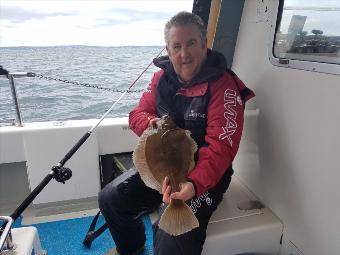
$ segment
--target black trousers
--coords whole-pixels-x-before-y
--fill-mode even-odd
[[[132,169],[124,176],[120,177],[120,180],[115,180],[105,186],[103,190],[99,193],[99,207],[109,227],[110,232],[117,246],[117,251],[124,255],[131,254],[143,247],[146,240],[144,223],[140,220],[142,215],[157,210],[162,203],[162,196],[155,190],[151,189],[144,184],[137,172],[131,173]],[[233,172],[232,168],[230,167],[216,186],[208,191],[198,198],[191,199],[187,202],[195,214],[199,222],[199,227],[187,233],[177,236],[172,236],[158,228],[158,221],[153,225],[154,237],[154,254],[159,255],[197,255],[201,253],[206,237],[206,229],[210,218],[213,212],[221,201],[224,193],[227,189],[230,183]]]

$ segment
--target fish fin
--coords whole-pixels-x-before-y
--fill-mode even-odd
[[[189,130],[185,130],[187,136],[188,136],[191,143],[191,146],[194,153],[196,152],[198,148],[197,144],[193,138],[191,136],[191,132]]]
[[[161,186],[159,182],[155,179],[150,170],[146,160],[145,153],[145,147],[146,141],[148,136],[154,133],[154,129],[149,129],[144,132],[140,138],[138,143],[135,148],[133,154],[133,162],[137,169],[145,185],[160,192],[161,192]]]
[[[176,200],[176,205],[172,200],[168,207],[164,211],[159,221],[159,227],[166,232],[171,235],[176,236],[186,233],[199,226],[199,222],[189,206],[184,202],[180,200]]]
[[[197,144],[193,139],[191,136],[191,132],[189,130],[185,130],[186,134],[189,138],[190,144],[191,142],[191,160],[190,165],[188,171],[189,174],[193,169],[195,166],[195,161],[194,157],[195,153],[196,152],[198,148]]]
[[[193,170],[195,166],[195,162],[193,158],[190,163],[189,170],[188,168],[188,173],[189,173]]]

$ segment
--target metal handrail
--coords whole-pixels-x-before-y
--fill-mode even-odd
[[[0,77],[5,77],[9,79],[9,81],[11,89],[13,102],[15,107],[16,115],[16,121],[15,125],[21,127],[23,126],[22,121],[20,109],[18,101],[17,95],[14,78],[30,77],[34,77],[35,76],[34,73],[28,72],[17,72],[13,73],[9,73],[6,75],[0,75]]]
[[[4,248],[5,249],[12,249],[13,247],[13,245],[10,232],[12,224],[14,222],[12,218],[8,216],[0,216],[0,220],[4,221],[4,225],[1,227],[5,227],[3,229],[3,231],[0,236],[0,252],[2,252]],[[6,247],[5,245],[6,242]]]

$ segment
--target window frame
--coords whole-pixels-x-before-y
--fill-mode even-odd
[[[275,45],[276,33],[280,24],[281,19],[283,11],[284,4],[284,0],[279,0],[276,11],[277,15],[273,15],[273,19],[270,39],[269,48],[269,60],[271,64],[275,66],[289,68],[302,70],[329,74],[340,75],[340,64],[332,63],[328,63],[313,61],[303,60],[299,60],[284,58],[279,58],[274,55],[274,49]]]

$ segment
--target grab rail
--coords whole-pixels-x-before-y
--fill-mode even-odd
[[[34,73],[28,72],[16,72],[14,73],[9,73],[6,75],[0,75],[0,77],[5,77],[9,79],[10,86],[11,88],[13,103],[15,107],[16,116],[16,120],[15,125],[21,127],[23,126],[22,121],[19,104],[18,101],[14,78],[30,77],[34,77],[35,76]]]
[[[0,253],[4,250],[10,250],[12,249],[14,244],[13,244],[10,231],[13,223],[14,222],[12,218],[8,216],[0,216],[0,220],[3,220],[4,222],[4,223],[0,230],[4,229],[2,230],[4,231],[0,232]]]

